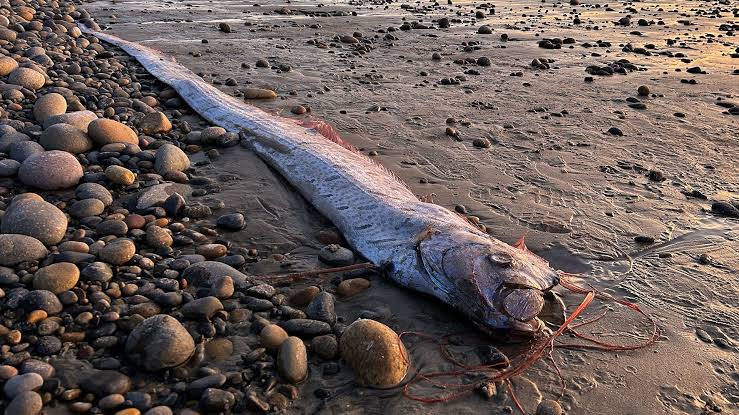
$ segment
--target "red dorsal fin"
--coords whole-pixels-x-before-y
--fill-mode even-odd
[[[521,250],[525,252],[528,252],[528,248],[525,244],[525,238],[526,234],[524,233],[512,246]]]

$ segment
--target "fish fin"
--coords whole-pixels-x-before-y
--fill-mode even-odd
[[[416,242],[417,246],[419,244],[430,236],[435,232],[433,227],[432,225],[428,225],[427,227],[416,236]]]
[[[525,238],[526,234],[524,233],[512,246],[521,250],[525,252],[529,251],[526,245],[525,244]]]
[[[290,119],[294,122],[299,125],[308,129],[312,129],[322,136],[331,141],[351,151],[359,153],[359,150],[354,146],[342,139],[336,129],[328,123],[324,121],[308,120],[300,120]]]

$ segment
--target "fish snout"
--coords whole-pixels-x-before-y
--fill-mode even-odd
[[[524,322],[534,319],[543,310],[544,302],[543,293],[539,290],[531,288],[515,288],[506,297],[503,302],[503,309],[509,316],[516,320]]]

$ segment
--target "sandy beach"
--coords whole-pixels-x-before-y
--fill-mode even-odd
[[[571,276],[574,282],[635,303],[656,320],[662,333],[657,343],[641,350],[612,352],[556,349],[511,382],[526,414],[535,414],[541,400],[557,400],[566,414],[621,414],[626,415],[739,413],[739,218],[717,211],[715,202],[739,204],[739,83],[738,2],[540,2],[534,1],[422,3],[383,2],[131,1],[93,1],[82,4],[105,31],[166,53],[223,91],[241,98],[248,87],[276,91],[275,98],[246,101],[280,117],[329,122],[346,141],[397,175],[415,194],[469,217],[494,237],[511,244],[524,235],[528,248]],[[204,194],[187,200],[210,206],[214,213],[181,225],[202,231],[210,242],[245,260],[229,263],[249,276],[274,275],[325,268],[319,256],[333,225],[255,154],[242,146],[219,148],[182,146],[189,159],[186,181]],[[393,284],[378,273],[351,273],[333,278],[274,285],[285,298],[312,284],[334,294],[340,280],[360,276],[372,285],[356,295],[335,299],[337,325],[348,325],[359,318],[375,319],[397,332],[421,332],[438,339],[455,333],[450,350],[462,361],[478,364],[480,346],[494,345],[511,358],[526,352],[532,343],[503,333],[497,338],[486,337],[464,318],[439,302]],[[520,413],[510,394],[501,386],[491,399],[477,392],[446,403],[427,404],[407,399],[398,388],[381,390],[357,386],[347,362],[309,355],[307,379],[297,384],[298,393],[283,410],[266,396],[267,409],[239,403],[219,412],[321,414],[439,414]],[[228,317],[228,329],[206,339],[201,363],[179,379],[176,370],[150,375],[122,366],[137,390],[153,396],[149,406],[165,405],[167,394],[202,377],[245,372],[245,357],[259,348],[256,328],[279,313],[254,311],[251,330]],[[595,300],[581,320],[606,315],[582,331],[609,343],[634,344],[646,339],[650,326],[641,315],[614,303]],[[185,119],[195,131],[211,126],[189,109],[164,106],[168,90],[152,80],[134,60],[109,47],[130,74],[140,74],[162,112],[180,127]],[[435,345],[410,335],[403,338],[414,368],[424,371],[452,370]],[[254,389],[263,397],[275,374],[269,356],[260,373],[246,380],[223,382],[240,403]],[[220,216],[241,213],[246,223],[237,230],[210,234],[202,229],[217,229]],[[180,270],[169,275],[152,266],[152,275],[180,281],[178,290],[202,298]],[[51,394],[43,409],[49,415],[75,412],[71,403]],[[3,203],[8,205],[26,188],[15,179],[3,178]],[[198,408],[198,399],[183,392],[172,407],[178,415]],[[110,357],[123,359],[118,345],[86,359],[75,345],[66,348],[81,361]],[[175,271],[171,261],[194,252],[189,246],[162,254],[165,271]],[[571,312],[584,298],[559,287],[554,290]],[[451,390],[420,383],[411,390],[428,397],[448,394]],[[48,202],[75,201],[69,192],[39,192]],[[141,167],[138,182],[172,183]],[[70,359],[63,351],[45,357],[60,373],[65,371],[52,360]],[[117,188],[115,201],[136,193],[130,187]],[[174,218],[163,226],[177,238],[179,223]],[[88,390],[90,408],[99,408],[99,394]],[[9,323],[24,315],[4,306]],[[556,342],[572,344],[581,341],[566,333]],[[118,120],[133,126],[140,120],[136,114]],[[129,277],[131,270],[120,268],[114,281]],[[145,290],[146,271],[133,282]],[[0,281],[10,303],[12,284]],[[80,219],[71,226],[96,229]],[[106,118],[101,104],[92,110]],[[37,258],[38,267],[52,260]]]

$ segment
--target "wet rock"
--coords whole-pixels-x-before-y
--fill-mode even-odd
[[[233,231],[237,231],[242,229],[245,225],[245,219],[242,213],[233,213],[232,214],[224,215],[218,218],[216,223],[218,227]]]
[[[49,253],[43,243],[36,239],[27,235],[9,234],[2,234],[0,237],[0,251],[3,255],[0,255],[0,265],[5,266],[13,266],[22,262],[39,260],[45,257]]]
[[[135,244],[129,239],[118,238],[109,243],[101,249],[98,255],[101,260],[113,265],[123,265],[132,259],[136,252]]]
[[[67,229],[67,219],[63,212],[53,205],[47,202],[30,199],[23,199],[12,202],[2,219],[2,223],[0,226],[0,231],[5,234],[20,234],[30,236],[40,241],[46,245],[54,245],[60,242],[63,238]]]
[[[33,110],[34,117],[39,123],[43,123],[46,118],[54,115],[58,115],[66,113],[67,107],[66,99],[60,94],[56,93],[49,93],[37,99],[34,105]]]
[[[83,376],[80,380],[79,385],[82,389],[98,397],[102,397],[114,394],[124,394],[130,390],[132,386],[132,380],[127,376],[115,370],[92,370],[87,376]]]
[[[76,185],[83,176],[83,171],[82,167],[75,157],[69,153],[63,151],[53,150],[31,156],[23,162],[18,172],[18,177],[24,184],[41,189],[48,190],[56,190],[68,188]]]
[[[306,378],[308,369],[307,352],[303,341],[297,337],[289,337],[280,345],[277,358],[277,367],[280,374],[287,382],[294,383],[298,383],[302,381]]]
[[[340,340],[340,350],[342,358],[353,368],[358,382],[365,386],[382,388],[396,385],[404,378],[409,366],[409,356],[397,334],[390,328],[378,322],[371,320],[360,319],[351,324],[343,333]]]
[[[228,413],[235,403],[236,399],[233,393],[219,389],[213,388],[208,388],[203,393],[200,399],[199,404],[200,408],[205,412],[220,413]]]
[[[326,264],[333,266],[344,266],[353,264],[355,259],[352,251],[336,244],[330,244],[321,249],[319,253],[319,259]]]
[[[34,274],[33,283],[34,288],[38,290],[46,290],[58,295],[63,292],[74,288],[78,281],[80,276],[80,272],[76,265],[69,263],[60,262],[62,263],[55,263],[40,269]]]
[[[153,112],[144,116],[141,120],[139,126],[143,134],[147,134],[147,135],[160,133],[164,133],[168,132],[173,128],[171,123],[164,113],[160,112]]]
[[[190,265],[182,272],[182,276],[192,284],[196,286],[205,284],[211,286],[217,277],[230,276],[237,287],[245,287],[249,280],[248,276],[228,265],[220,262],[212,261],[205,261]]]
[[[303,337],[312,337],[331,333],[331,327],[328,323],[310,319],[293,319],[280,323],[281,326],[288,334]]]
[[[95,144],[102,146],[107,144],[116,143],[124,143],[138,145],[139,142],[138,137],[132,129],[124,124],[110,119],[97,119],[89,123],[87,131],[89,136]]]
[[[155,164],[155,169],[159,174],[164,175],[171,172],[184,171],[190,167],[190,161],[187,155],[179,148],[171,144],[165,144],[158,149],[156,153]]]
[[[156,315],[145,320],[135,328],[128,337],[125,347],[127,356],[138,366],[149,371],[155,371],[180,365],[187,361],[193,354],[195,350],[194,341],[186,329],[175,319],[167,315]]]
[[[337,288],[337,294],[342,297],[350,297],[357,294],[362,291],[370,287],[371,284],[370,281],[363,278],[346,279],[340,283]]]
[[[211,288],[211,294],[219,299],[227,299],[233,296],[235,290],[234,285],[233,279],[229,276],[224,276],[218,277],[213,281]]]
[[[323,321],[332,325],[336,322],[336,315],[333,295],[327,292],[322,292],[317,294],[305,310],[306,316],[311,319],[316,320]]]
[[[205,320],[209,319],[217,312],[223,309],[223,305],[218,298],[211,296],[200,298],[192,301],[184,305],[180,310],[185,317],[191,319],[198,319]]]
[[[266,326],[261,330],[260,335],[260,341],[262,345],[268,349],[276,349],[288,338],[288,334],[284,329],[279,326],[274,324],[271,324]]]
[[[74,126],[67,124],[60,123],[52,126],[45,130],[41,135],[39,142],[44,149],[49,150],[58,150],[76,154],[82,153],[90,150],[93,146],[92,141],[84,131]]]
[[[314,337],[311,342],[311,351],[316,354],[323,359],[328,360],[332,360],[336,358],[339,352],[339,346],[338,341],[335,335],[331,334],[325,335]]]

